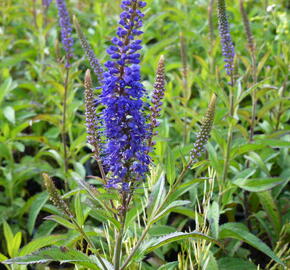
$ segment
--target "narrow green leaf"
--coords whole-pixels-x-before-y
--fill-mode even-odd
[[[0,253],[0,262],[7,260],[8,258],[4,255]],[[10,267],[7,265],[3,265],[7,268],[6,269],[10,270]]]
[[[220,239],[231,238],[239,240],[245,242],[259,250],[265,254],[278,263],[284,266],[284,264],[268,246],[258,238],[247,230],[247,227],[243,226],[243,224],[239,223],[226,223],[220,227],[220,231],[219,235]]]
[[[6,119],[13,124],[15,124],[15,113],[14,109],[10,106],[8,106],[3,109],[3,113]]]
[[[219,227],[219,220],[220,212],[218,203],[215,200],[210,207],[208,214],[208,219],[210,226],[211,231],[214,238],[218,239]]]
[[[269,177],[265,178],[253,178],[247,179],[239,178],[233,181],[234,184],[245,190],[253,192],[259,192],[263,191],[268,190],[280,184],[284,181],[286,181],[282,178],[278,177]]]
[[[218,260],[218,264],[219,270],[256,270],[257,268],[254,264],[249,261],[244,260],[239,258],[225,257],[222,258]]]
[[[84,224],[85,220],[83,213],[83,209],[81,208],[83,208],[81,204],[81,197],[80,193],[77,193],[74,198],[74,205],[76,217],[78,223],[81,227]]]
[[[176,261],[174,262],[167,263],[159,267],[157,270],[175,270],[178,265],[178,262]]]
[[[173,152],[172,152],[169,147],[167,151],[166,164],[165,163],[166,171],[166,178],[170,186],[171,185],[173,184],[176,177],[175,158],[174,160]]]
[[[47,249],[44,249],[30,255],[18,257],[1,262],[7,264],[23,264],[21,265],[33,264],[48,263],[53,261],[57,261],[61,263],[65,262],[68,263],[68,262],[86,267],[90,269],[96,270],[100,270],[101,268],[97,266],[94,260],[88,256],[77,250],[72,249],[68,249],[64,251],[59,248],[51,248]]]
[[[17,254],[20,247],[22,238],[22,234],[21,232],[17,232],[13,239],[12,254],[11,252],[12,256],[10,257],[15,257]]]
[[[178,200],[176,201],[175,201],[171,203],[164,209],[161,212],[157,213],[157,214],[152,221],[152,224],[156,222],[160,219],[166,215],[171,212],[171,210],[177,207],[186,205],[192,203],[189,201],[182,200]]]
[[[67,238],[67,235],[48,235],[50,236],[45,236],[35,239],[34,239],[27,244],[27,245],[23,247],[19,253],[19,256],[24,256],[34,252],[44,247],[48,246],[53,245],[59,241]]]
[[[8,253],[9,256],[12,257],[13,248],[13,244],[14,236],[12,231],[10,227],[6,221],[3,221],[3,227],[4,235],[6,242]]]
[[[197,240],[204,240],[216,243],[217,244],[216,240],[210,237],[198,232],[187,232],[189,233],[181,232],[176,232],[166,235],[162,236],[162,237],[150,239],[143,244],[141,248],[143,254],[146,254],[151,252],[160,247],[170,243],[173,242],[190,238]]]
[[[162,173],[159,178],[159,179],[155,184],[149,197],[149,200],[147,208],[148,215],[149,217],[153,214],[154,214],[156,210],[160,204],[163,199],[165,195],[165,178],[164,173]]]
[[[288,141],[279,140],[275,139],[259,139],[261,140],[256,140],[255,143],[264,146],[266,145],[269,146],[276,148],[290,148],[290,142]]]
[[[272,196],[270,191],[263,191],[265,192],[261,192],[257,193],[258,196],[261,204],[263,208],[266,212],[269,219],[273,227],[277,238],[278,238],[280,233],[282,224],[281,223],[281,217],[277,206]]]
[[[35,196],[35,198],[32,204],[29,212],[28,223],[27,225],[28,231],[30,234],[31,235],[33,231],[36,219],[43,206],[44,206],[47,201],[49,196],[47,192],[45,191]]]
[[[46,220],[52,220],[65,227],[69,229],[75,229],[74,223],[73,225],[71,222],[64,218],[60,216],[52,215],[45,217]]]
[[[89,215],[95,219],[102,222],[106,222],[110,221],[119,231],[121,227],[121,225],[119,221],[118,221],[113,217],[112,217],[108,211],[102,209],[98,209],[94,208],[93,210],[92,208],[89,214]]]

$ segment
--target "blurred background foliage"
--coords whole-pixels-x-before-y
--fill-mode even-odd
[[[159,269],[258,269],[283,269],[259,248],[243,239],[248,232],[261,239],[289,266],[289,246],[290,226],[289,197],[290,159],[289,42],[289,0],[264,1],[252,0],[244,1],[256,43],[258,83],[253,87],[254,83],[251,77],[251,60],[238,1],[228,1],[228,12],[232,35],[236,50],[237,83],[235,92],[237,108],[233,121],[235,126],[228,177],[225,182],[221,181],[228,123],[228,85],[224,70],[217,28],[216,5],[211,15],[208,9],[210,0],[148,0],[145,12],[144,41],[142,68],[144,84],[151,95],[158,58],[163,54],[166,60],[167,89],[155,152],[152,157],[158,165],[151,170],[158,175],[163,169],[167,172],[167,182],[180,172],[184,158],[189,152],[212,93],[217,92],[218,100],[215,122],[207,152],[197,168],[187,177],[186,181],[211,175],[215,183],[196,182],[183,196],[191,201],[190,206],[177,208],[159,222],[151,235],[161,235],[160,231],[191,230],[200,228],[223,242],[223,247],[208,246],[203,243],[194,244],[188,240],[158,249],[144,260],[143,269],[156,269],[167,261],[172,264]],[[41,173],[46,172],[52,176],[59,189],[65,189],[66,179],[72,192],[66,194],[68,199],[78,187],[73,178],[99,174],[86,141],[86,134],[84,122],[83,81],[85,71],[89,66],[75,32],[74,61],[71,70],[69,84],[67,132],[69,173],[65,175],[61,133],[64,69],[62,48],[59,41],[59,31],[56,8],[54,1],[46,10],[40,0],[19,1],[15,0],[2,0],[0,6],[0,229],[0,256],[1,260],[33,251],[20,249],[33,239],[46,239],[46,244],[61,244],[73,236],[70,231],[43,217],[58,212],[48,201],[48,196],[43,187]],[[105,52],[118,23],[119,1],[96,0],[69,0],[67,4],[71,15],[76,15],[87,38],[102,63],[108,58]],[[257,92],[257,113],[254,142],[249,142],[249,130],[251,119],[251,94],[254,88]],[[101,221],[87,211],[84,218],[89,225],[99,226]],[[152,180],[148,184],[150,188],[156,183]],[[95,87],[100,84],[94,76]],[[209,23],[212,19],[212,32]],[[56,232],[61,234],[49,236]]]

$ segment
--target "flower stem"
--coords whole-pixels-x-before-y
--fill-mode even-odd
[[[233,133],[233,125],[232,120],[234,116],[234,109],[235,111],[234,104],[234,80],[232,75],[231,77],[231,85],[229,95],[229,112],[230,122],[228,130],[227,140],[227,144],[224,157],[224,165],[222,179],[222,184],[224,184],[226,180],[228,172],[228,169],[230,161],[230,154],[232,141]]]
[[[67,147],[66,128],[67,110],[67,105],[68,87],[69,73],[69,69],[67,66],[66,70],[64,86],[63,108],[62,123],[62,139],[64,155],[64,168],[65,184],[65,188],[67,191],[68,187],[67,179],[68,165],[68,160]]]
[[[120,219],[121,227],[119,232],[118,233],[115,247],[114,254],[114,268],[115,270],[119,270],[120,268],[120,263],[122,252],[122,246],[123,236],[125,224],[126,216],[128,208],[128,206],[130,202],[130,196],[127,197],[128,193],[124,192],[122,194],[122,205],[123,209],[121,209],[120,214]]]

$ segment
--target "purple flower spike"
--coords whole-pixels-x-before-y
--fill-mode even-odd
[[[160,115],[161,108],[162,104],[162,100],[164,96],[165,90],[165,73],[164,58],[162,55],[159,60],[155,81],[153,93],[151,101],[151,105],[150,109],[151,113],[150,118],[150,135],[148,145],[150,149],[154,146],[155,142],[152,141],[153,136],[157,134],[154,131],[154,129],[159,126],[159,121],[158,123],[157,119]]]
[[[230,32],[228,20],[226,13],[226,7],[225,0],[218,0],[218,15],[219,29],[221,40],[222,49],[222,53],[224,57],[225,64],[225,68],[227,73],[231,78],[231,79],[233,83],[234,62],[234,58],[235,54],[234,47],[231,37]]]
[[[52,1],[53,0],[42,0],[42,5],[46,8],[48,8],[50,5]]]
[[[70,67],[70,60],[73,56],[72,50],[73,42],[73,38],[71,37],[72,31],[72,26],[70,20],[69,14],[66,5],[65,0],[56,0],[56,2],[58,10],[59,24],[61,28],[61,36],[64,49],[66,53],[66,64],[65,64],[67,68]]]
[[[117,36],[112,39],[113,45],[108,48],[107,52],[112,59],[104,65],[107,69],[104,75],[102,93],[100,96],[100,101],[105,107],[103,114],[103,119],[105,126],[105,135],[107,139],[106,147],[105,151],[106,157],[104,161],[108,172],[109,179],[107,183],[107,188],[117,188],[125,192],[129,190],[132,186],[134,181],[142,179],[147,171],[150,160],[148,154],[148,147],[146,143],[149,135],[148,126],[145,122],[145,118],[143,114],[144,104],[142,100],[145,90],[141,82],[140,67],[140,54],[136,52],[141,49],[141,40],[136,38],[142,33],[139,29],[142,25],[143,13],[139,10],[146,5],[144,1],[134,0],[122,1],[121,7],[123,11],[120,16],[119,27],[117,30]]]
[[[210,102],[208,106],[208,109],[202,123],[201,129],[197,136],[195,141],[194,146],[191,152],[191,160],[193,161],[197,161],[200,156],[205,149],[206,144],[209,139],[214,119],[216,102],[217,98],[216,94],[213,94],[211,98]]]

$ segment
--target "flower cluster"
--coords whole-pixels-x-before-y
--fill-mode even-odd
[[[70,60],[73,56],[72,50],[73,42],[73,38],[71,37],[72,31],[72,26],[70,20],[69,14],[66,5],[65,0],[56,0],[58,11],[59,24],[61,28],[61,36],[64,49],[66,53],[66,67],[70,67]]]
[[[142,19],[144,14],[139,10],[147,5],[144,1],[134,0],[122,1],[121,7],[123,10],[120,16],[119,26],[116,35],[112,40],[113,44],[106,50],[111,59],[104,64],[107,69],[104,73],[104,78],[102,88],[102,93],[99,98],[99,102],[105,105],[102,116],[105,126],[104,134],[107,140],[105,152],[106,158],[103,162],[109,173],[109,178],[107,182],[107,187],[119,188],[124,191],[128,191],[134,180],[138,180],[143,178],[150,162],[148,151],[148,147],[146,143],[149,135],[148,129],[143,112],[144,108],[144,102],[142,101],[145,91],[144,87],[141,82],[140,67],[140,55],[138,52],[142,47],[141,40],[137,37],[143,33],[140,29],[142,26]]]
[[[42,5],[46,8],[48,8],[50,5],[52,1],[53,0],[42,0]]]
[[[161,55],[158,65],[154,87],[153,93],[151,101],[152,106],[150,108],[151,113],[150,118],[150,136],[148,144],[149,148],[153,148],[152,147],[154,144],[153,140],[152,142],[152,137],[157,134],[153,132],[154,129],[159,126],[159,121],[158,123],[157,119],[160,115],[161,108],[162,104],[162,100],[164,96],[165,88],[165,74],[164,61],[164,57],[162,56]]]
[[[202,155],[201,154],[204,150],[207,142],[210,136],[210,134],[212,127],[214,119],[215,112],[216,98],[217,98],[215,94],[214,93],[209,104],[207,112],[204,119],[203,120],[200,132],[198,134],[192,151],[191,152],[191,160],[195,160]]]
[[[234,62],[234,58],[235,54],[234,47],[231,37],[230,32],[228,20],[226,13],[226,7],[225,0],[218,0],[218,13],[219,29],[221,40],[222,49],[222,53],[224,57],[224,61],[226,62],[225,67],[226,71],[229,76],[233,77]]]
[[[85,52],[89,62],[95,74],[98,78],[100,84],[103,80],[103,69],[95,54],[90,45],[86,39],[76,18],[74,16],[74,24],[81,42],[82,47]]]
[[[244,27],[245,27],[245,31],[246,33],[249,50],[251,51],[253,57],[254,55],[255,57],[255,45],[254,38],[252,33],[250,24],[248,16],[244,7],[244,5],[243,0],[240,0],[240,10],[242,15]]]
[[[88,136],[87,139],[88,139],[88,143],[92,145],[94,148],[93,152],[94,150],[95,155],[99,160],[100,152],[100,144],[101,138],[100,140],[99,128],[98,124],[99,122],[97,118],[94,102],[94,96],[92,87],[92,83],[90,74],[90,70],[87,70],[85,77],[85,81],[84,84],[85,88],[85,92],[86,118],[86,124]]]
[[[58,208],[65,214],[70,217],[73,217],[73,215],[65,201],[63,200],[56,187],[52,179],[45,173],[43,173],[43,177],[45,186],[50,196],[50,198],[54,205]]]

